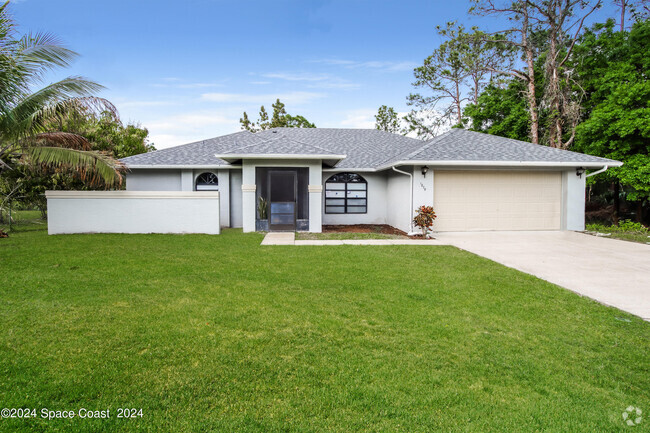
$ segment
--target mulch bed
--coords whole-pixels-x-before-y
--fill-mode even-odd
[[[323,225],[322,230],[323,233],[375,233],[406,236],[407,233],[389,225],[383,224],[379,225],[365,224],[357,224],[355,225]]]
[[[322,230],[323,233],[377,233],[382,234],[402,236],[409,239],[423,239],[423,235],[408,236],[406,232],[386,224],[356,224],[354,225],[323,225]]]

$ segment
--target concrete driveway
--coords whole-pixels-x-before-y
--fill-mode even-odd
[[[610,306],[618,308],[650,321],[650,245],[629,242],[597,237],[576,232],[559,231],[555,232],[480,232],[436,233],[435,237],[442,242],[449,244],[538,277]]]

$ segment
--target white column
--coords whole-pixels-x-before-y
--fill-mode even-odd
[[[249,162],[243,161],[242,170],[242,208],[243,228],[243,232],[254,232],[256,228],[256,198],[255,165]]]
[[[322,232],[322,202],[322,192],[323,188],[322,183],[322,161],[318,161],[309,165],[309,183],[308,187],[309,197],[309,232],[319,233]]]
[[[318,233],[322,232],[322,192],[323,188],[322,185],[308,185],[309,195],[309,231],[311,232]]]
[[[220,194],[220,215],[221,227],[231,227],[230,216],[230,170],[227,169],[217,170],[218,182]]]

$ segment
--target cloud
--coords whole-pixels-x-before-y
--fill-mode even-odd
[[[338,126],[352,128],[375,128],[375,118],[376,110],[368,109],[359,109],[350,111],[345,114],[345,119],[341,120]]]
[[[262,77],[282,80],[294,82],[305,82],[307,88],[320,89],[352,89],[360,87],[358,84],[342,79],[338,77],[334,77],[328,74],[298,73],[291,73],[278,72],[274,73],[269,73],[261,74]]]
[[[123,102],[115,102],[115,104],[118,108],[129,108],[148,107],[165,106],[172,105],[172,102],[168,101],[158,101],[140,100],[142,101],[135,100],[131,101],[127,100]]]
[[[229,125],[238,124],[238,118],[236,119],[225,116],[223,114],[215,112],[196,112],[192,113],[182,114],[166,117],[158,122],[151,122],[147,124],[147,128],[163,131],[191,130],[195,128],[218,125]]]
[[[215,87],[221,87],[225,84],[220,83],[208,82],[184,82],[180,79],[173,79],[169,78],[167,79],[163,79],[164,83],[155,83],[151,84],[151,87],[162,88],[192,89],[208,88]]]
[[[261,74],[262,77],[268,78],[272,78],[290,81],[307,81],[309,82],[330,80],[330,76],[326,74],[299,73],[267,73],[265,74]]]
[[[153,142],[157,149],[161,149],[235,132],[240,129],[239,118],[232,117],[219,111],[205,110],[162,117],[143,124],[150,132],[150,141]]]
[[[253,81],[249,83],[255,85],[264,85],[271,84],[271,82],[269,81]]]
[[[298,105],[310,102],[314,100],[326,97],[327,95],[322,93],[298,91],[293,92],[272,94],[248,94],[226,93],[206,93],[201,95],[201,99],[205,101],[225,103],[252,103],[261,105],[270,103],[278,99],[285,103]]]
[[[401,61],[397,62],[393,61],[358,61],[342,59],[328,58],[330,59],[319,59],[308,61],[311,63],[316,63],[335,66],[342,66],[349,69],[373,69],[387,71],[402,71],[411,70],[418,66],[415,62],[405,61]]]

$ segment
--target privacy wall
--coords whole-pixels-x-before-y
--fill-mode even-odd
[[[48,211],[48,234],[93,233],[195,233],[220,234],[220,203],[219,192],[215,191],[188,192],[180,191],[50,191],[46,192]]]

